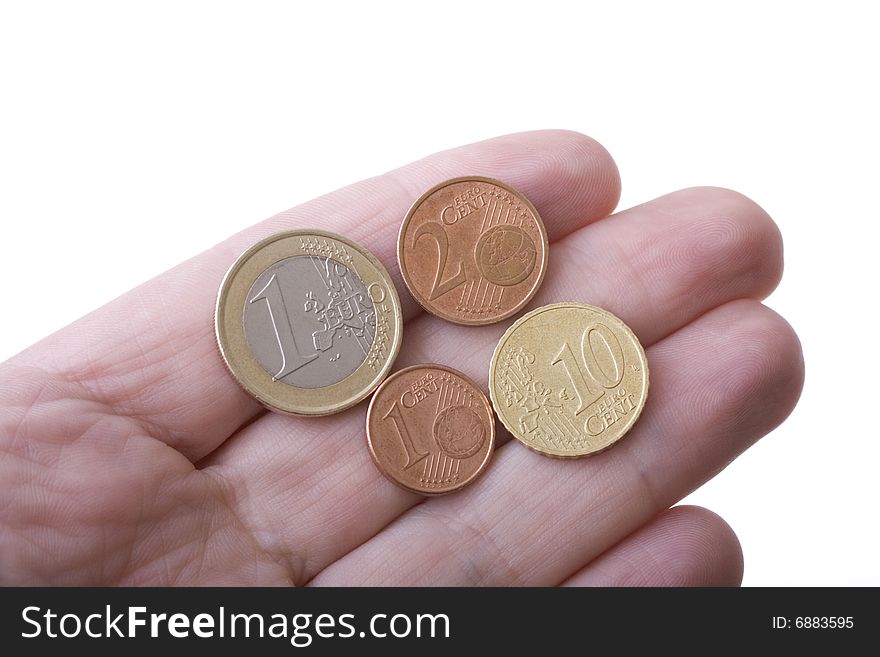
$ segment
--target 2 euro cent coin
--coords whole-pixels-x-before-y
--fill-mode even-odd
[[[482,177],[463,177],[444,182],[430,189],[415,202],[404,219],[398,237],[398,260],[403,279],[412,296],[428,311],[451,322],[467,325],[484,325],[500,321],[517,313],[528,303],[541,285],[547,268],[548,242],[546,230],[536,209],[523,195],[500,181]]]

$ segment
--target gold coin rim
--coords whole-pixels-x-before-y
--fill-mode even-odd
[[[446,180],[432,187],[416,199],[407,212],[398,232],[397,245],[397,257],[402,279],[411,296],[425,311],[452,323],[468,326],[480,326],[494,324],[509,318],[519,312],[529,303],[540,288],[545,278],[549,263],[549,240],[546,228],[538,211],[527,197],[510,186],[496,179],[483,176],[461,176]],[[541,238],[542,250],[541,266],[535,283],[523,300],[506,313],[488,318],[468,320],[451,315],[435,307],[416,290],[405,264],[404,253],[404,234],[415,212],[423,201],[440,189],[460,182],[482,182],[492,184],[502,188],[522,201],[533,214],[536,220]]]
[[[577,302],[560,302],[539,307],[527,313],[513,323],[500,338],[491,357],[489,369],[489,395],[498,418],[511,434],[522,444],[531,450],[544,456],[563,459],[573,459],[589,457],[601,453],[617,444],[622,438],[628,434],[639,418],[647,402],[650,385],[650,374],[645,350],[638,338],[629,326],[614,314],[603,308],[589,304]],[[519,327],[533,317],[546,312],[565,308],[585,310],[609,317],[627,334],[632,338],[639,356],[644,378],[644,391],[641,403],[621,432],[613,441],[601,448],[587,451],[573,453],[548,450],[529,443],[506,419],[501,404],[496,396],[496,374],[498,358],[507,341]]]
[[[317,229],[294,229],[273,234],[254,244],[236,258],[223,277],[218,293],[215,308],[215,338],[227,370],[245,391],[270,410],[293,416],[322,416],[341,412],[361,402],[384,380],[398,355],[402,341],[403,317],[399,296],[393,281],[381,262],[365,248],[339,234]],[[242,311],[235,312],[236,307],[244,308],[243,300],[255,280],[267,267],[285,258],[308,254],[297,243],[289,248],[283,242],[307,236],[322,238],[340,243],[350,250],[356,272],[367,288],[376,283],[382,284],[387,292],[385,302],[391,304],[390,338],[386,360],[378,370],[371,370],[366,359],[352,374],[335,384],[318,388],[304,388],[285,384],[281,387],[276,386],[270,375],[255,359],[245,338]],[[255,277],[242,275],[252,270],[256,272]]]
[[[367,411],[365,422],[365,430],[367,446],[372,459],[377,468],[384,477],[399,487],[410,492],[427,497],[436,497],[459,491],[478,479],[485,473],[497,447],[496,442],[497,429],[495,409],[489,398],[480,386],[472,379],[460,371],[448,366],[435,363],[420,363],[406,367],[391,374],[382,382],[371,399]],[[469,384],[480,393],[482,401],[487,411],[490,420],[489,447],[483,460],[471,476],[453,488],[428,492],[408,485],[392,476],[380,462],[373,444],[370,427],[370,421],[373,416],[376,401],[381,395],[384,388],[399,377],[413,370],[428,368],[445,371],[460,378]]]

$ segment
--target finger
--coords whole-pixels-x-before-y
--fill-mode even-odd
[[[626,586],[630,587],[685,586],[739,586],[742,580],[743,558],[741,546],[734,532],[724,520],[710,511],[696,506],[678,506],[663,512],[650,522],[595,559],[565,581],[563,586]]]
[[[573,233],[553,246],[550,271],[530,307],[566,300],[585,302],[611,310],[635,331],[643,345],[650,345],[715,306],[737,298],[762,299],[776,287],[782,275],[782,240],[776,225],[763,209],[745,196],[724,188],[700,187],[678,191],[614,215]],[[485,380],[489,355],[506,327],[505,323],[479,328],[450,325],[427,315],[408,327],[407,348],[398,361],[399,366],[425,361],[442,354],[454,358],[464,372]],[[458,359],[456,351],[470,352]]]
[[[89,396],[114,412],[137,418],[147,432],[176,448],[195,461],[211,451],[235,429],[263,410],[230,378],[217,351],[213,330],[214,303],[219,284],[230,263],[247,247],[271,233],[292,228],[319,227],[347,235],[375,253],[393,275],[399,290],[403,290],[394,256],[397,231],[408,206],[426,189],[448,177],[477,174],[500,178],[523,192],[538,208],[553,240],[612,211],[619,197],[619,178],[613,160],[599,144],[583,135],[562,131],[541,131],[506,136],[440,153],[379,177],[363,181],[276,216],[237,235],[133,291],[15,357],[16,363],[41,368],[57,378],[79,381]],[[414,313],[415,304],[406,297],[407,315]]]
[[[651,397],[631,434],[608,451],[586,460],[565,461],[545,458],[512,441],[497,450],[491,467],[478,484],[451,498],[430,500],[407,512],[378,535],[323,571],[313,582],[328,585],[344,582],[400,584],[419,582],[429,584],[544,585],[557,584],[718,472],[746,447],[777,425],[791,411],[802,386],[803,367],[799,343],[791,328],[779,316],[755,301],[741,300],[713,310],[647,350],[652,379]]]
[[[781,243],[775,225],[758,206],[739,194],[716,188],[681,191],[599,221],[553,244],[550,272],[535,304],[567,299],[588,301],[617,313],[636,328],[645,346],[715,306],[741,296],[759,296],[772,289],[780,277]],[[325,421],[292,425],[288,419],[270,415],[260,418],[213,455],[208,472],[216,472],[226,484],[229,497],[267,549],[289,564],[296,581],[302,582],[367,539],[421,498],[392,486],[376,469],[363,445],[364,412],[363,408]],[[407,335],[398,363],[400,367],[417,362],[439,362],[458,368],[485,386],[491,352],[506,326],[458,327],[426,315],[407,325]],[[296,516],[297,524],[286,521]]]

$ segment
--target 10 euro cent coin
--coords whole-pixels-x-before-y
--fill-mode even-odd
[[[486,468],[494,451],[495,439],[495,421],[490,402],[480,388],[463,374],[453,369],[438,364],[423,364],[402,369],[386,379],[373,396],[367,414],[367,439],[370,452],[377,466],[386,477],[403,488],[424,495],[435,495],[456,491],[474,481]]]
[[[398,237],[398,260],[404,282],[416,301],[430,312],[449,321],[466,325],[490,324],[512,316],[525,306],[541,285],[547,268],[548,242],[546,230],[536,209],[523,195],[501,182],[488,178],[472,176],[449,180],[430,189],[415,202],[404,219]]]
[[[533,310],[514,323],[501,338],[491,360],[489,378],[490,395],[497,414],[512,435],[533,450],[552,457],[580,457],[594,454],[610,447],[624,436],[635,423],[645,404],[648,392],[649,376],[646,355],[635,334],[618,318],[604,309],[580,303],[557,303]]]
[[[221,284],[216,305],[215,324],[217,341],[226,366],[241,386],[270,410],[297,415],[328,415],[355,405],[372,392],[386,376],[399,352],[402,336],[402,313],[399,298],[390,276],[380,262],[366,250],[342,236],[318,230],[296,230],[274,234],[248,249],[234,262]]]

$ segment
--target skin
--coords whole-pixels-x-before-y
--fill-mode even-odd
[[[9,585],[371,585],[737,585],[744,565],[737,537],[722,519],[701,508],[671,507],[789,415],[803,387],[803,360],[797,336],[784,320],[759,302],[776,287],[782,272],[782,242],[776,226],[758,204],[721,187],[685,189],[613,215],[621,187],[615,162],[597,142],[575,132],[545,131],[510,135],[448,151],[324,196],[253,226],[132,291],[0,365],[0,582]],[[257,240],[280,230],[313,226],[345,234],[376,254],[404,291],[394,254],[398,224],[413,200],[439,181],[468,173],[501,178],[533,201],[547,225],[552,245],[549,275],[530,308],[565,299],[603,306],[628,322],[645,346],[651,368],[651,396],[637,426],[614,448],[589,459],[562,461],[538,456],[504,434],[487,474],[459,494],[427,500],[391,485],[372,464],[364,440],[365,404],[327,418],[299,419],[268,413],[242,391],[225,371],[213,334],[213,305],[221,278],[236,256]],[[433,360],[459,369],[485,387],[491,350],[508,324],[463,328],[425,314],[403,293],[407,327],[397,367]]]

